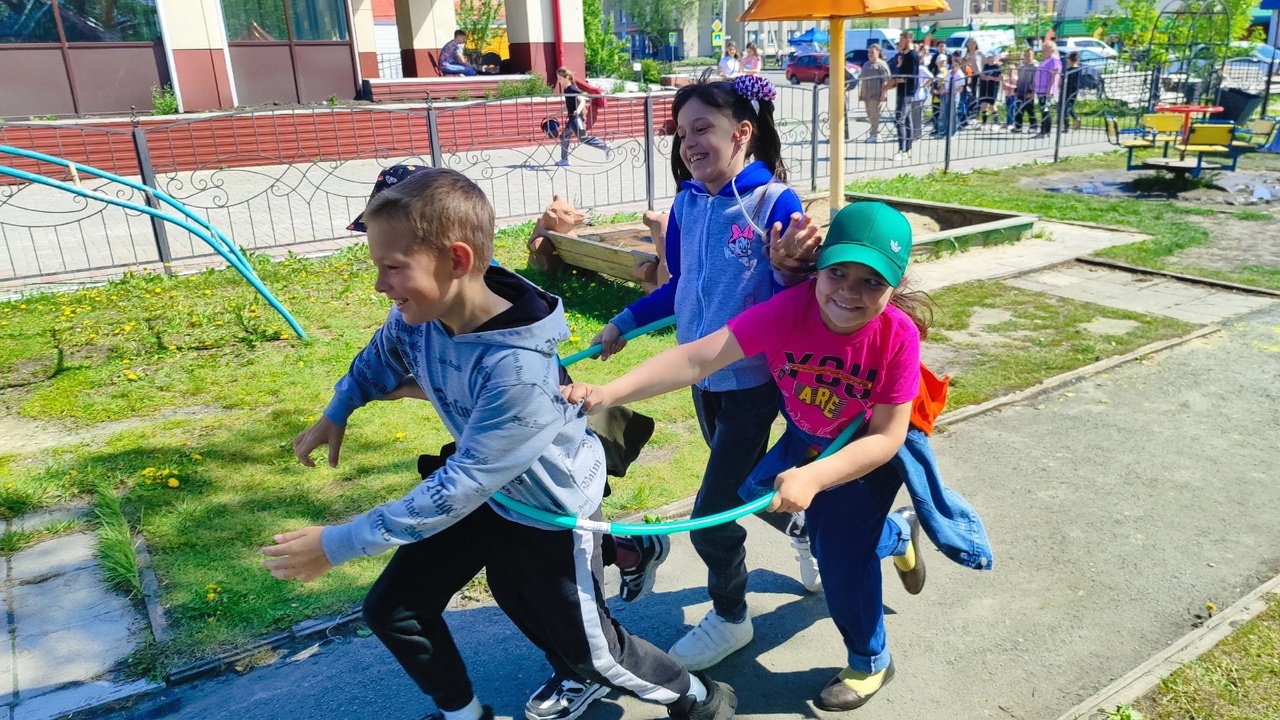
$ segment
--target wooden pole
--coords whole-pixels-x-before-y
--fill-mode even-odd
[[[830,18],[830,41],[829,112],[830,128],[829,139],[830,197],[829,204],[832,218],[844,204],[845,116],[845,20],[841,18]]]

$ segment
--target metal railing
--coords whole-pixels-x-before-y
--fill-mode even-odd
[[[456,169],[475,180],[490,198],[500,219],[536,217],[558,194],[582,209],[624,205],[653,208],[678,191],[671,172],[671,92],[610,96],[595,123],[580,136],[566,125],[563,97],[544,96],[393,107],[353,107],[247,111],[201,116],[165,124],[136,120],[107,128],[78,124],[12,123],[0,125],[0,143],[33,149],[102,168],[166,192],[218,227],[238,246],[255,251],[358,241],[346,225],[362,210],[379,169],[398,163],[419,163]],[[951,95],[930,90],[899,108],[894,88],[871,111],[857,86],[848,89],[844,154],[849,177],[877,171],[943,170],[1029,158],[1058,159],[1066,147],[1082,151],[1106,149],[1105,114],[1130,127],[1155,103],[1185,100],[1186,82],[1115,67],[1081,80],[1075,93],[1008,98],[1003,87],[973,82]],[[210,254],[207,246],[180,230],[157,228],[145,217],[29,185],[0,183],[0,281],[9,287],[92,271],[198,260]],[[831,151],[828,86],[780,86],[775,113],[790,185],[812,191],[826,185]],[[135,190],[85,178],[85,187],[138,202]],[[67,168],[43,164],[26,170],[70,181]],[[1224,87],[1256,88],[1256,78],[1225,77]]]

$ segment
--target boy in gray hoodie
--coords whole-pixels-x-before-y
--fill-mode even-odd
[[[278,579],[314,580],[342,561],[397,550],[364,602],[365,620],[421,689],[436,702],[441,720],[489,720],[493,711],[479,703],[442,615],[449,599],[483,568],[496,603],[560,671],[667,705],[671,717],[698,720],[728,720],[737,703],[732,688],[692,673],[648,642],[631,635],[611,618],[601,588],[601,555],[598,535],[548,526],[509,511],[490,499],[496,491],[540,509],[581,518],[598,518],[605,480],[605,458],[599,439],[587,429],[585,418],[561,397],[557,344],[569,336],[561,301],[506,270],[491,266],[494,210],[480,188],[455,170],[433,169],[411,176],[372,198],[363,216],[377,276],[375,288],[396,303],[389,317],[338,384],[323,418],[295,440],[295,452],[309,466],[311,451],[325,444],[335,465],[347,419],[358,407],[389,394],[410,376],[418,382],[456,442],[458,449],[404,498],[388,502],[340,525],[305,528],[277,535],[264,564]]]

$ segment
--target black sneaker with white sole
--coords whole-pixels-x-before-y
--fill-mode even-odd
[[[608,693],[609,687],[588,681],[579,681],[557,673],[547,680],[533,695],[526,704],[525,713],[526,720],[575,720],[596,700]]]
[[[639,536],[615,537],[615,542],[619,545],[624,545],[634,550],[640,557],[639,563],[631,569],[619,568],[621,577],[620,597],[625,602],[634,602],[651,591],[656,578],[657,568],[665,561],[670,549],[670,541],[664,534],[654,536]]]
[[[708,693],[704,701],[696,702],[689,695],[668,707],[669,716],[674,720],[728,720],[736,714],[737,698],[733,688],[724,683],[713,681],[700,672],[693,673],[706,688]]]

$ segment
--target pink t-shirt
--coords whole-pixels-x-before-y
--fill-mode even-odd
[[[865,409],[868,419],[875,404],[898,404],[914,400],[919,388],[920,335],[911,318],[894,306],[888,306],[882,314],[851,335],[834,334],[824,325],[815,295],[815,280],[810,279],[754,306],[729,321],[728,326],[747,357],[763,352],[783,396],[787,414],[798,429],[817,437],[834,438]]]

